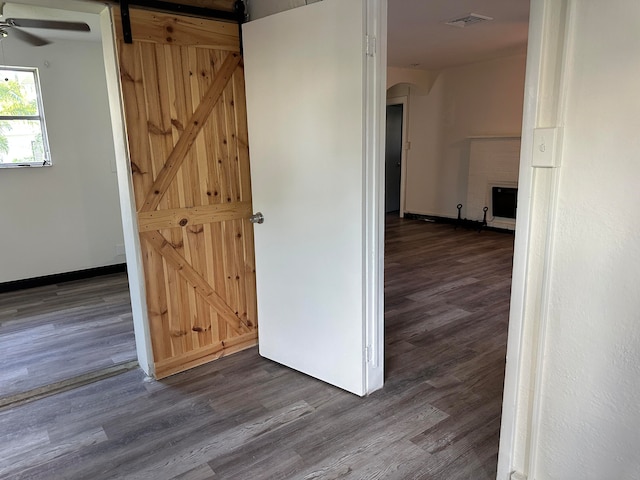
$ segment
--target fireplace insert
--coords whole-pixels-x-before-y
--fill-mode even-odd
[[[492,213],[494,217],[509,218],[516,219],[517,195],[517,188],[501,187],[494,186],[492,189]]]

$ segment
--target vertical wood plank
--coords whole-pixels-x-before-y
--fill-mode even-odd
[[[118,45],[119,49],[120,74],[123,97],[127,99],[124,106],[128,127],[128,143],[131,160],[132,180],[134,187],[134,196],[137,208],[142,204],[145,192],[151,187],[153,180],[148,136],[137,134],[146,130],[147,116],[143,80],[140,44],[125,44],[119,41]]]
[[[240,184],[240,196],[243,201],[251,198],[251,185],[247,120],[246,107],[246,99],[244,79],[244,71],[242,67],[234,74],[233,81],[234,108],[235,116],[235,126],[237,141],[237,151],[239,168]]]

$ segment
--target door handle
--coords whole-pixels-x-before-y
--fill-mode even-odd
[[[260,212],[254,213],[256,214],[251,215],[249,219],[252,224],[260,224],[264,223],[264,217],[262,213]]]

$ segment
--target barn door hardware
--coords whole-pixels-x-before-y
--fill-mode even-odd
[[[234,11],[236,15],[236,21],[238,22],[239,32],[239,42],[240,54],[243,55],[243,44],[242,29],[242,25],[246,20],[245,4],[243,0],[236,0],[234,4]]]
[[[123,38],[124,42],[130,44],[133,42],[129,12],[129,6],[137,6],[149,9],[175,13],[179,13],[196,17],[210,18],[220,20],[224,20],[241,24],[245,22],[245,8],[243,0],[236,0],[234,7],[234,11],[226,11],[188,5],[159,0],[120,0],[120,8],[123,32]]]
[[[132,35],[130,19],[129,10],[129,0],[120,0],[120,6],[121,20],[123,32],[123,39],[126,44],[132,44]]]

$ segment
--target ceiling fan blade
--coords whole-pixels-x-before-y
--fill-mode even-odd
[[[9,18],[5,21],[12,26],[26,28],[40,28],[73,31],[82,31],[89,32],[90,28],[88,24],[81,22],[59,21],[50,20],[32,19]]]
[[[50,41],[21,30],[12,26],[10,34],[16,38],[30,44],[34,46],[41,46],[46,45],[51,43]]]

